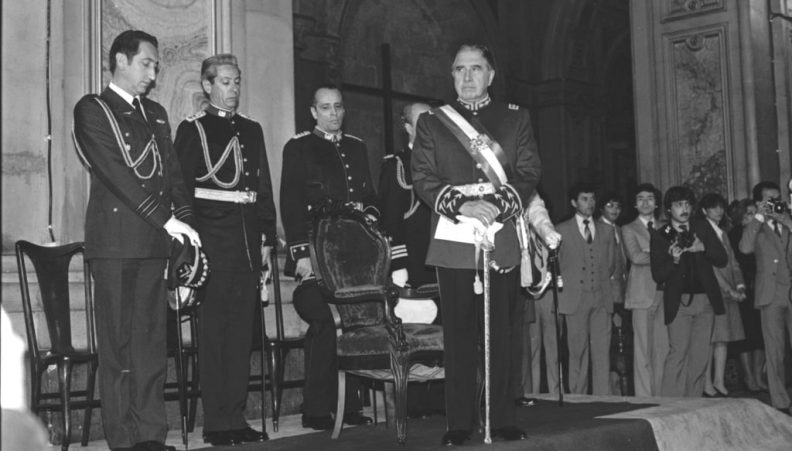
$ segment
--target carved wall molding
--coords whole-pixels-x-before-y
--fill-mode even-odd
[[[667,0],[662,2],[661,13],[663,22],[685,19],[699,15],[722,11],[726,10],[726,5],[724,0]]]

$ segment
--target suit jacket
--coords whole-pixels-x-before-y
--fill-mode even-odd
[[[74,136],[78,151],[90,168],[91,178],[90,196],[86,214],[85,239],[87,258],[161,258],[169,256],[171,239],[163,227],[172,215],[193,225],[192,211],[187,191],[183,182],[181,169],[173,148],[171,133],[166,111],[160,104],[146,98],[141,98],[141,105],[147,117],[147,122],[129,103],[108,87],[99,96],[107,105],[119,128],[117,136],[95,95],[86,95],[76,105],[74,111]],[[156,146],[148,146],[152,138]]]
[[[592,221],[595,229],[591,250],[580,231],[575,216],[559,224],[556,229],[563,237],[559,251],[559,268],[564,281],[563,290],[559,291],[559,311],[564,314],[575,314],[582,301],[583,293],[587,288],[601,291],[608,311],[612,313],[614,296],[611,283],[611,278],[614,274],[616,269],[616,249],[613,227],[598,221]]]
[[[739,300],[730,296],[729,290],[735,290],[740,285],[745,285],[742,273],[736,258],[736,255],[732,247],[728,236],[724,230],[721,239],[727,253],[728,259],[727,265],[721,268],[714,268],[715,274],[719,284],[724,301],[738,302]]]
[[[623,235],[622,228],[616,225],[609,224],[600,218],[598,221],[612,229],[614,234],[614,247],[615,267],[614,272],[610,279],[611,290],[611,294],[613,298],[613,302],[622,304],[625,300],[625,295],[627,271],[627,260],[625,252],[623,248]]]
[[[630,264],[625,297],[625,308],[631,309],[638,308],[648,308],[652,305],[658,285],[652,278],[650,263],[650,232],[640,219],[636,217],[634,221],[622,227],[623,247]],[[654,221],[658,228],[663,226],[658,221]]]
[[[174,146],[177,152],[184,175],[185,184],[193,202],[197,226],[204,249],[214,269],[222,270],[255,272],[260,270],[262,263],[261,248],[263,235],[267,246],[274,246],[276,241],[276,218],[271,181],[262,128],[258,123],[238,113],[232,114],[210,105],[207,109],[188,118],[179,125]],[[195,187],[225,191],[246,191],[258,193],[256,202],[247,204],[194,198]],[[221,161],[227,147],[235,136],[238,141],[242,161],[236,162],[232,151],[220,166],[214,176],[202,181],[210,170],[209,165],[214,169]],[[197,124],[204,130],[209,162],[208,166]],[[231,187],[236,175],[238,182]]]
[[[686,252],[682,254],[679,264],[674,264],[673,257],[667,252],[672,243],[660,229],[652,234],[650,249],[651,268],[653,279],[659,284],[664,284],[664,293],[665,323],[670,324],[677,315],[682,297],[688,295],[684,290],[690,273],[691,267],[695,267],[695,271],[716,315],[725,313],[721,291],[714,273],[713,267],[725,267],[728,262],[728,256],[724,246],[712,228],[705,220],[694,219],[689,222],[690,230],[701,240],[705,248],[704,252]],[[673,227],[669,224],[664,227]]]
[[[739,245],[739,250],[745,254],[754,254],[756,258],[755,299],[755,306],[760,307],[770,304],[777,298],[789,295],[790,274],[789,261],[792,261],[792,245],[790,245],[790,231],[782,226],[782,234],[781,238],[766,223],[753,219],[744,229]]]
[[[457,102],[452,105],[461,115],[470,121],[474,116],[485,127],[490,137],[500,144],[509,167],[506,168],[509,182],[499,188],[494,195],[483,196],[500,210],[498,220],[505,225],[495,236],[494,261],[502,267],[513,266],[520,264],[520,250],[513,218],[528,202],[540,178],[541,165],[528,111],[514,105],[494,101],[474,112],[470,112]],[[460,207],[464,202],[477,198],[463,195],[455,186],[488,182],[487,176],[472,158],[467,150],[438,118],[433,109],[419,117],[411,164],[414,188],[419,196],[433,209],[432,230],[434,235],[440,214],[455,222]],[[427,264],[449,268],[475,268],[473,244],[442,240],[432,238],[427,257]]]

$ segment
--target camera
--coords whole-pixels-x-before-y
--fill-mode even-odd
[[[772,213],[779,214],[784,214],[787,210],[787,205],[779,198],[772,198],[766,201],[766,206],[767,210]]]
[[[677,233],[676,239],[676,243],[679,247],[683,249],[691,247],[695,241],[695,237],[694,233],[688,230]]]

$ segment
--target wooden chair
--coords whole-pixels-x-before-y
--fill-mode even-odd
[[[436,325],[416,324],[403,324],[393,311],[400,295],[399,288],[390,282],[391,251],[388,241],[377,228],[375,221],[365,214],[349,206],[328,203],[316,207],[310,235],[312,264],[320,287],[332,298],[341,318],[341,332],[337,340],[338,366],[338,401],[333,438],[338,438],[343,424],[345,393],[345,378],[347,373],[378,380],[393,381],[395,393],[395,417],[397,440],[400,444],[406,443],[406,390],[411,368],[416,362],[436,366],[442,362],[443,351],[442,328]]]
[[[31,383],[31,410],[37,414],[43,410],[60,410],[63,416],[63,432],[62,449],[67,450],[70,443],[71,425],[70,416],[71,410],[85,409],[84,421],[81,442],[84,447],[88,443],[92,409],[100,404],[94,399],[94,392],[98,358],[95,340],[95,329],[91,278],[88,263],[83,258],[83,273],[85,320],[85,346],[74,346],[78,341],[72,331],[71,304],[69,288],[69,266],[74,256],[84,253],[84,243],[79,242],[58,246],[41,246],[20,239],[15,246],[28,346]],[[43,331],[38,330],[33,311],[33,303],[26,265],[26,258],[31,261],[35,270],[49,343],[41,339],[46,337]],[[44,371],[52,365],[57,366],[59,387],[57,393],[42,393],[41,377]],[[86,390],[71,389],[73,364],[86,364],[88,368]]]

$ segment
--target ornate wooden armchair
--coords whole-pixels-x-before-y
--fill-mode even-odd
[[[96,348],[91,278],[87,261],[83,260],[82,280],[84,287],[85,334],[74,335],[73,330],[69,283],[69,267],[73,257],[84,252],[84,244],[79,242],[58,246],[42,246],[22,240],[16,242],[16,253],[28,345],[31,385],[31,410],[37,414],[42,410],[60,410],[63,416],[63,430],[62,449],[67,451],[70,441],[71,427],[70,414],[72,409],[85,409],[82,439],[83,447],[88,443],[92,409],[100,404],[94,399],[94,389],[98,360]],[[30,259],[34,267],[44,320],[46,330],[38,330],[39,323],[34,317],[33,307],[34,303],[25,260]],[[52,365],[57,366],[59,386],[58,392],[42,393],[41,377],[44,371]],[[86,390],[78,390],[71,388],[73,364],[88,364]]]
[[[395,408],[397,440],[403,444],[406,440],[406,390],[412,365],[419,363],[437,366],[442,363],[443,349],[442,328],[436,325],[416,324],[403,324],[393,311],[400,296],[399,288],[390,282],[390,247],[388,241],[376,227],[376,222],[365,214],[349,206],[328,203],[314,209],[314,219],[311,231],[311,259],[319,285],[333,300],[341,318],[341,332],[337,340],[337,349],[339,370],[338,383],[338,402],[333,438],[338,438],[343,423],[346,373],[395,382]]]

